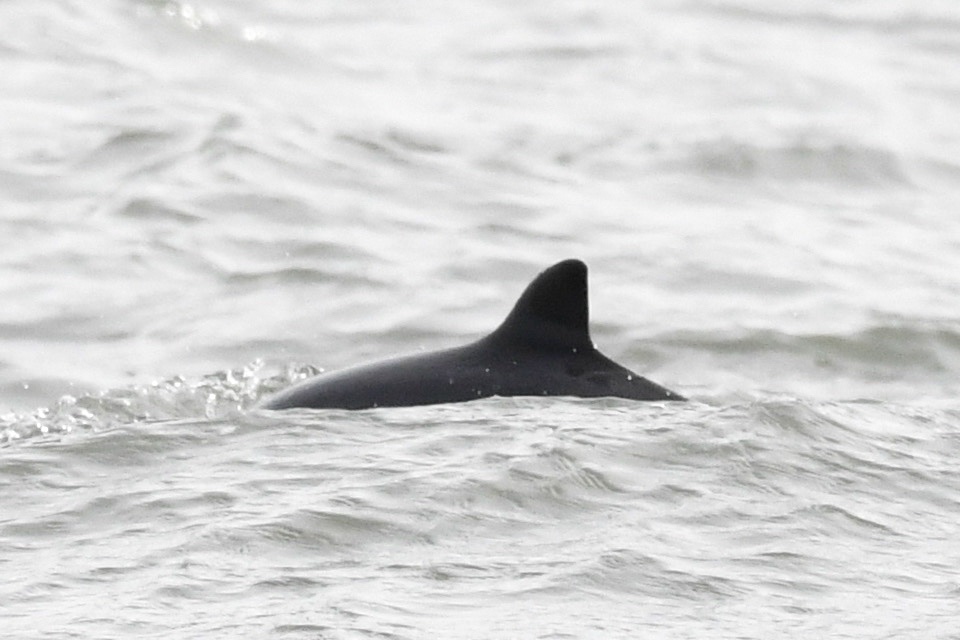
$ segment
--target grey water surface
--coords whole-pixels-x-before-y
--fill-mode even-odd
[[[960,638],[960,6],[954,2],[737,0],[625,2],[333,2],[13,0],[0,6],[0,636],[13,638]],[[318,370],[470,341],[495,327],[536,272],[568,256],[589,264],[593,340],[615,360],[693,399],[687,404],[553,398],[496,398],[463,404],[366,411],[256,411],[259,399]]]

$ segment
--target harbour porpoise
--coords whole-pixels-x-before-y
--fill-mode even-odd
[[[527,287],[501,325],[489,335],[464,346],[410,355],[318,374],[269,398],[260,406],[267,409],[312,408],[361,409],[462,402],[494,396],[536,396],[615,397],[643,401],[685,400],[682,396],[642,377],[601,354],[591,341],[588,324],[587,267],[581,260],[570,259],[555,264],[538,275]]]

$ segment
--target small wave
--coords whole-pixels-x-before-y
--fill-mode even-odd
[[[803,520],[817,520],[820,527],[832,533],[849,529],[856,535],[872,535],[885,538],[898,535],[895,530],[874,519],[854,513],[850,510],[834,504],[818,504],[803,508],[797,518]]]
[[[429,156],[450,153],[448,145],[435,134],[394,127],[378,132],[350,132],[337,134],[336,141],[371,154],[379,159],[384,159],[399,165],[412,165]]]
[[[825,4],[826,10],[812,4],[808,6],[798,4],[794,5],[747,6],[743,4],[723,2],[710,2],[709,10],[715,13],[767,24],[773,23],[790,24],[815,28],[864,30],[901,35],[908,35],[915,32],[936,31],[955,33],[960,30],[960,21],[952,7],[938,15],[938,7],[932,3],[923,7],[923,11],[899,9],[894,2],[886,6],[866,4],[860,6],[856,4]],[[701,3],[695,3],[697,9],[701,9]],[[943,7],[950,6],[946,2]]]
[[[782,371],[790,363],[799,370],[809,371],[810,380],[816,380],[827,370],[834,376],[841,372],[866,381],[883,381],[909,379],[916,373],[926,374],[926,379],[953,373],[960,369],[960,332],[949,323],[936,321],[908,324],[894,322],[877,324],[847,333],[820,333],[796,334],[764,329],[745,331],[712,332],[708,335],[695,333],[676,333],[659,338],[659,345],[672,345],[675,350],[692,349],[701,354],[711,354],[725,360],[749,361],[752,368],[760,369],[770,363]],[[715,367],[731,366],[720,363]]]
[[[640,553],[632,549],[619,549],[608,551],[595,560],[591,561],[572,579],[576,582],[589,584],[599,590],[640,595],[648,597],[678,597],[708,600],[724,599],[735,595],[744,589],[737,582],[726,577],[701,573],[688,566],[683,569],[671,568],[668,563],[650,555]],[[570,575],[563,580],[571,580]]]
[[[786,182],[840,183],[848,186],[909,185],[910,181],[900,158],[893,152],[883,149],[849,143],[834,143],[798,142],[767,146],[730,139],[696,142],[685,153],[689,155],[686,161],[698,172],[707,175],[743,179],[755,179],[760,178]]]
[[[512,46],[488,47],[471,54],[471,58],[482,61],[511,61],[515,60],[557,62],[567,63],[598,58],[618,58],[624,56],[630,51],[625,47],[602,42],[587,42],[581,43],[559,42],[538,44],[532,43],[521,46]]]
[[[255,525],[233,533],[243,539],[257,540],[263,543],[288,548],[292,546],[312,548],[321,547],[343,548],[369,542],[391,541],[401,537],[416,536],[414,531],[403,531],[399,522],[387,518],[375,517],[370,513],[349,513],[352,506],[341,511],[304,509],[281,517],[273,521]]]

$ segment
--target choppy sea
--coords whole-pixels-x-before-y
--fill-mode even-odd
[[[666,638],[960,638],[960,6],[956,2],[727,0],[448,2],[244,0],[9,0],[0,7],[0,636],[12,638]],[[257,411],[257,400],[320,369],[468,342],[495,327],[536,272],[569,256],[589,264],[593,339],[613,359],[693,399],[687,404],[553,398],[497,398],[462,404],[364,411]]]

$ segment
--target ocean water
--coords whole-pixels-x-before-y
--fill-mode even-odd
[[[960,104],[960,8],[954,2],[741,0],[624,2],[325,2],[12,1],[0,4],[0,636],[15,638],[960,638]],[[365,411],[256,411],[259,399],[320,369],[466,342],[495,327],[536,272],[568,256],[588,262],[593,340],[615,360],[691,398],[689,403],[636,403],[613,399],[497,398],[462,404]]]

